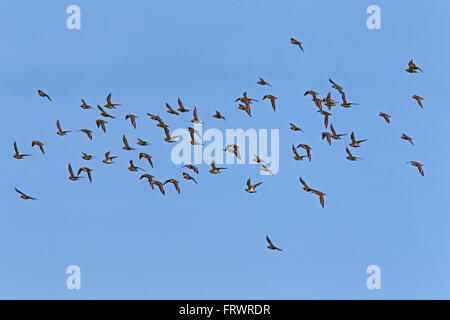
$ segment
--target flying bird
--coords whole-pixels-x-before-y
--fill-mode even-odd
[[[202,124],[204,122],[201,122],[198,118],[197,112],[197,108],[195,107],[194,106],[193,113],[193,119],[190,121],[193,123],[198,123]]]
[[[387,123],[391,123],[390,122],[391,115],[387,114],[383,112],[380,112],[379,115],[380,116],[384,118]]]
[[[120,106],[122,104],[115,104],[111,103],[111,93],[109,93],[106,100],[107,100],[107,102],[104,106],[105,108],[112,109],[116,108],[116,106]]]
[[[19,153],[17,145],[15,141],[14,142],[14,150],[15,152],[13,156],[16,159],[22,159],[27,156],[31,156],[31,154],[21,154]]]
[[[301,183],[303,186],[303,190],[308,191],[306,192],[311,192],[314,190],[308,186],[304,180],[303,180],[300,176],[299,179]]]
[[[179,115],[179,112],[178,112],[174,109],[166,102],[165,105],[168,110],[166,111],[171,114]]]
[[[90,182],[91,184],[92,182],[92,178],[91,173],[93,170],[87,167],[83,167],[79,168],[79,169],[77,173],[77,175],[81,175],[79,174],[84,171],[87,175]]]
[[[37,145],[40,149],[43,155],[44,154],[45,154],[43,146],[45,144],[39,141],[35,140],[31,142],[33,143],[31,144],[32,146],[33,147]]]
[[[216,110],[215,112],[216,112],[212,117],[216,118],[217,119],[221,119],[226,120],[226,119],[220,112]]]
[[[318,112],[322,115],[324,116],[324,120],[325,128],[329,127],[328,126],[329,120],[329,116],[333,115],[332,114],[324,110],[319,110],[316,112]]]
[[[141,146],[148,146],[149,144],[147,141],[137,138],[138,142],[136,143]]]
[[[146,173],[146,174],[141,175],[140,179],[146,178],[148,181],[151,188],[154,189],[154,187],[153,180],[154,176]]]
[[[80,107],[83,109],[94,109],[89,105],[82,99],[81,98],[82,105]]]
[[[258,155],[254,155],[253,161],[257,163],[265,163],[265,161],[261,159]]]
[[[215,162],[216,161],[212,160],[211,165],[211,169],[208,171],[213,174],[218,174],[222,172],[219,170],[228,169],[226,168],[220,168],[216,167]]]
[[[135,150],[134,148],[130,147],[125,136],[124,134],[122,138],[124,145],[122,148],[124,150]]]
[[[128,168],[129,171],[136,172],[139,170],[145,171],[145,170],[141,168],[134,165],[133,160],[129,160],[130,166]]]
[[[50,97],[44,92],[40,90],[37,90],[38,94],[40,95],[38,96],[45,97],[50,101],[52,101]]]
[[[97,127],[102,129],[104,133],[106,133],[106,129],[105,124],[109,122],[106,121],[101,119],[97,119],[96,122]]]
[[[179,183],[176,179],[170,179],[166,180],[163,184],[164,185],[167,183],[171,183],[173,184],[175,188],[178,193],[179,194],[180,194],[180,190]]]
[[[179,106],[178,111],[183,112],[189,112],[189,110],[185,108],[181,100],[181,99],[178,98],[178,102],[177,100]]]
[[[181,166],[192,170],[197,174],[199,174],[199,171],[197,167],[191,164],[186,164],[188,165]]]
[[[310,162],[311,160],[311,150],[312,148],[308,145],[304,144],[300,144],[296,147],[299,148],[300,148],[300,147],[306,150],[308,159],[309,159]]]
[[[307,157],[305,156],[299,156],[299,155],[294,145],[292,145],[292,149],[294,154],[294,159],[297,160],[303,160],[303,158]]]
[[[169,143],[172,143],[177,141],[176,139],[181,136],[177,135],[178,136],[171,136],[169,131],[167,127],[164,127],[164,130],[166,137],[164,140]]]
[[[268,172],[269,174],[273,175],[273,173],[270,168],[269,168],[265,165],[263,164],[260,170],[264,172]]]
[[[74,181],[76,181],[80,179],[79,175],[77,175],[75,176],[72,169],[70,162],[68,165],[68,170],[70,175],[69,176],[69,180]]]
[[[265,95],[263,98],[263,100],[268,99],[270,100],[272,107],[275,112],[276,108],[275,100],[278,99],[278,98],[274,96],[269,94],[270,95]]]
[[[105,159],[101,161],[107,164],[111,164],[115,162],[112,160],[118,157],[116,156],[110,156],[110,151],[109,151],[105,153]]]
[[[57,132],[58,135],[63,136],[67,134],[68,132],[72,132],[70,131],[63,131],[61,128],[59,120],[57,120],[57,123],[56,123],[58,131]]]
[[[257,84],[262,85],[267,85],[271,87],[271,85],[263,79],[264,78],[259,77],[259,82],[258,80]]]
[[[112,116],[105,111],[104,110],[101,106],[97,105],[98,108],[101,112],[101,116],[109,118],[114,118],[116,117]]]
[[[424,172],[422,166],[423,168],[423,164],[420,163],[415,161],[408,161],[407,163],[411,164],[413,166],[417,167],[421,175],[424,176]]]
[[[349,145],[353,147],[360,147],[360,143],[365,142],[363,141],[367,141],[367,139],[360,140],[356,140],[355,137],[354,132],[352,132],[351,135],[351,143]]]
[[[82,159],[86,160],[90,160],[94,157],[91,155],[89,155],[83,152],[82,153]]]
[[[353,156],[348,148],[346,148],[346,151],[348,155],[346,158],[351,161],[357,161],[355,160],[363,159],[358,157]]]
[[[198,185],[197,181],[192,176],[185,172],[181,173],[183,174],[183,178],[187,180],[191,180],[193,181]]]
[[[92,140],[93,139],[92,132],[91,130],[85,129],[81,129],[78,131],[85,133],[87,135],[90,140]]]
[[[423,72],[422,69],[421,69],[414,64],[413,60],[410,60],[408,64],[408,68],[404,70],[410,73],[417,73],[417,70],[421,70],[419,71]]]
[[[152,158],[153,157],[146,153],[140,153],[139,155],[139,159],[145,158],[146,159],[147,159],[151,167],[153,168]]]
[[[413,139],[407,135],[406,134],[402,134],[401,139],[409,141],[413,146],[414,144]]]
[[[300,128],[295,125],[296,124],[291,123],[290,124],[290,129],[294,131],[298,131],[305,132]]]
[[[420,96],[416,95],[413,95],[412,98],[416,100],[420,107],[423,108],[422,100],[424,100],[424,98]]]
[[[36,199],[32,197],[27,195],[16,188],[14,188],[17,193],[19,193],[21,198],[26,200],[30,199],[32,200],[36,200]]]
[[[125,120],[131,119],[130,120],[132,125],[136,130],[136,118],[137,118],[139,117],[133,114],[128,114],[125,116]]]
[[[266,247],[271,250],[276,250],[283,251],[283,250],[273,245],[273,244],[270,238],[266,235],[266,241],[270,244]]]
[[[250,177],[247,181],[247,188],[245,190],[246,192],[251,193],[255,193],[258,192],[254,189],[258,186],[262,184],[262,182],[257,183],[253,185],[252,186],[251,181]]]
[[[230,144],[225,147],[224,151],[227,151],[234,154],[238,159],[242,159],[241,158],[239,150],[239,146],[235,144]]]
[[[251,112],[251,110],[250,105],[245,105],[239,104],[238,109],[245,111],[246,111],[247,114],[251,117],[252,117]]]
[[[331,146],[331,140],[332,134],[329,132],[322,132],[322,140],[324,140],[326,138],[329,145]]]
[[[291,44],[296,45],[300,46],[299,47],[302,51],[303,52],[304,50],[302,46],[302,43],[294,38],[291,37],[290,40]]]

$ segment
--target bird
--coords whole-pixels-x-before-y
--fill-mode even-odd
[[[188,127],[188,131],[193,135],[194,133],[197,134],[198,137],[201,138],[201,134],[200,133],[197,129],[190,127]]]
[[[188,165],[181,166],[192,170],[197,174],[199,174],[199,171],[197,167],[191,164],[186,164]]]
[[[332,93],[328,92],[327,97],[323,99],[323,102],[325,102],[325,105],[329,108],[327,109],[331,110],[331,107],[336,105],[336,101],[335,101],[331,98],[331,94]]]
[[[85,133],[87,135],[90,140],[92,140],[93,139],[92,132],[91,130],[85,129],[81,129],[78,131]]]
[[[154,115],[149,113],[146,114],[153,120],[158,121],[162,121],[162,120],[158,115]]]
[[[269,168],[265,165],[263,164],[260,170],[264,172],[266,172],[272,175],[273,175],[273,173],[270,168]]]
[[[194,129],[189,127],[188,130],[189,128],[190,138],[191,138],[190,143],[193,145],[204,145],[200,142],[197,142],[195,139],[194,133],[195,133]]]
[[[19,153],[16,141],[14,141],[14,150],[15,152],[13,156],[16,159],[22,159],[27,156],[31,156],[31,154],[21,154]]]
[[[345,94],[342,94],[342,98],[343,102],[341,104],[342,107],[349,108],[353,105],[359,105],[358,103],[348,102],[347,101],[345,97]]]
[[[424,98],[415,94],[415,95],[412,96],[412,98],[416,100],[421,108],[423,108],[422,100],[424,100]]]
[[[89,155],[83,152],[82,153],[82,159],[87,160],[92,160],[90,159],[95,158],[91,155]]]
[[[171,114],[180,115],[178,114],[180,113],[175,110],[166,102],[165,104],[168,110],[166,111]]]
[[[304,180],[303,180],[300,176],[299,179],[301,183],[303,186],[303,190],[308,191],[306,192],[311,192],[314,190],[308,186]]]
[[[79,169],[77,173],[77,175],[81,175],[79,174],[83,171],[86,172],[87,175],[90,182],[91,184],[92,182],[92,178],[91,173],[93,170],[87,167],[83,167],[79,168]]]
[[[106,129],[105,124],[109,122],[106,121],[101,119],[97,119],[96,122],[97,127],[102,129],[104,133],[106,133]]]
[[[162,184],[165,185],[167,183],[171,183],[173,184],[175,188],[178,193],[179,194],[180,194],[180,190],[179,183],[177,180],[172,178],[173,179],[169,179],[167,180]]]
[[[317,98],[318,93],[313,90],[307,90],[306,92],[305,90],[304,96],[309,95],[311,95],[313,100],[313,101],[319,98]]]
[[[401,139],[409,141],[413,146],[414,144],[413,139],[407,135],[406,134],[402,134]]]
[[[146,159],[147,159],[151,167],[153,168],[152,158],[153,157],[146,153],[140,153],[139,155],[139,159],[145,158]]]
[[[83,109],[93,109],[90,105],[86,104],[86,102],[82,99],[81,98],[82,105],[80,107]]]
[[[300,147],[306,150],[307,152],[307,156],[310,162],[311,160],[311,150],[312,148],[308,145],[304,144],[300,144],[296,147],[299,148],[300,148]]]
[[[137,138],[138,142],[136,143],[141,146],[148,146],[149,144],[147,141]]]
[[[332,134],[329,132],[322,132],[322,140],[326,138],[329,145],[331,146],[331,138]]]
[[[230,144],[225,147],[224,151],[227,151],[234,154],[238,159],[242,159],[241,158],[239,150],[239,146],[235,144]]]
[[[27,200],[31,199],[32,200],[36,200],[35,198],[27,195],[16,188],[14,188],[17,193],[19,193],[21,198]]]
[[[185,172],[182,173],[184,179],[188,180],[192,180],[193,181],[198,185],[197,181],[192,176]]]
[[[33,147],[37,145],[40,149],[43,155],[44,154],[45,154],[43,146],[45,144],[39,141],[35,140],[33,140],[31,146]]]
[[[101,161],[107,164],[111,164],[115,162],[112,160],[118,157],[116,156],[110,156],[110,151],[109,151],[105,153],[105,159]]]
[[[332,87],[337,90],[338,90],[341,95],[345,95],[345,94],[342,87],[335,82],[331,79],[329,77],[329,82],[332,83]]]
[[[125,120],[126,120],[130,119],[131,121],[132,126],[136,129],[136,118],[137,118],[139,117],[133,114],[128,114],[125,116]]]
[[[56,123],[58,131],[57,132],[58,135],[63,136],[67,134],[68,132],[72,132],[70,131],[63,131],[61,128],[59,120],[57,120],[57,123]]]
[[[254,101],[257,102],[258,100],[251,98],[249,98],[246,91],[242,93],[244,94],[243,95],[242,97],[238,97],[235,101],[236,102],[240,101],[241,102],[245,104],[245,105],[250,104]]]
[[[198,123],[202,124],[204,122],[201,122],[198,118],[197,112],[197,108],[195,107],[194,106],[193,113],[193,119],[190,121],[193,123]]]
[[[70,162],[68,165],[68,170],[70,175],[69,176],[69,180],[74,181],[76,181],[80,179],[79,174],[75,176],[72,169]]]
[[[122,104],[115,104],[111,103],[111,94],[110,92],[107,96],[107,102],[104,106],[105,108],[112,109],[117,107],[115,106],[119,106]]]
[[[300,128],[295,125],[296,124],[291,123],[290,124],[290,129],[294,131],[298,131],[305,132]]]
[[[262,184],[262,182],[257,183],[253,185],[252,186],[251,181],[250,177],[247,181],[247,188],[245,190],[246,192],[251,193],[255,193],[258,192],[254,189],[258,186]]]
[[[228,169],[226,168],[220,168],[216,167],[215,162],[216,161],[212,160],[211,165],[211,169],[208,171],[213,174],[218,174],[222,172],[219,170]]]
[[[423,168],[423,164],[420,163],[415,161],[408,161],[407,163],[411,164],[413,166],[417,167],[421,175],[424,176],[424,172],[422,166]]]
[[[164,186],[163,188],[163,183],[159,181],[155,180],[153,180],[153,185],[157,185],[159,188],[160,192],[164,195],[165,193]]]
[[[129,171],[136,172],[139,170],[145,171],[145,170],[141,168],[134,165],[133,160],[129,160],[130,166],[128,168]]]
[[[239,104],[238,109],[246,111],[247,114],[251,117],[252,117],[251,112],[251,110],[250,105],[245,105]]]
[[[332,114],[324,110],[319,110],[316,112],[318,112],[323,115],[324,115],[324,120],[325,128],[329,127],[328,126],[329,118]]]
[[[265,161],[261,159],[258,155],[254,155],[253,161],[257,163],[265,163]]]
[[[331,135],[331,139],[332,138],[336,140],[342,139],[340,138],[347,135],[346,133],[338,134],[337,135],[336,130],[334,130],[333,124],[330,124]]]
[[[303,52],[304,50],[302,46],[302,43],[294,38],[291,37],[290,40],[291,44],[296,45],[300,46],[299,47],[302,51]]]
[[[263,78],[259,77],[259,82],[258,80],[257,84],[262,85],[268,85],[268,86],[272,87],[269,83],[264,80]]]
[[[122,138],[124,145],[122,148],[124,150],[135,150],[134,148],[130,147],[125,136],[124,134]]]
[[[146,178],[148,181],[151,188],[154,189],[154,187],[153,180],[154,176],[146,173],[146,174],[141,175],[140,179]]]
[[[413,60],[410,60],[408,64],[408,68],[404,70],[410,73],[417,73],[417,70],[421,70],[419,71],[423,72],[421,68],[417,67],[414,63]]]
[[[326,194],[320,191],[313,189],[312,192],[317,195],[319,196],[319,198],[322,208],[324,208],[324,197]]]
[[[271,250],[276,250],[283,251],[283,250],[273,245],[273,244],[270,238],[266,235],[266,241],[270,244],[266,247]]]
[[[275,100],[278,99],[278,98],[274,96],[269,94],[270,95],[265,95],[263,98],[263,100],[268,99],[270,100],[272,107],[275,112],[276,108]]]
[[[294,159],[297,160],[303,160],[303,158],[307,157],[305,156],[299,156],[299,155],[294,145],[292,145],[292,149],[294,154]]]
[[[391,115],[388,114],[383,112],[380,112],[379,115],[380,116],[384,118],[387,123],[391,123],[390,122]]]
[[[177,135],[178,136],[171,136],[169,131],[167,127],[164,127],[164,131],[166,136],[165,141],[170,143],[178,141],[176,139],[181,136]]]
[[[360,143],[365,142],[363,141],[367,141],[367,139],[360,140],[356,140],[355,137],[354,132],[352,132],[351,135],[351,143],[349,145],[353,147],[360,147]]]
[[[44,97],[45,97],[50,101],[52,101],[50,97],[44,92],[41,90],[37,90],[37,91],[39,95],[39,96]]]
[[[112,116],[106,112],[104,110],[101,106],[97,105],[98,108],[101,112],[101,116],[109,118],[114,118],[116,117]]]
[[[178,102],[177,100],[179,106],[178,111],[183,112],[189,112],[189,110],[185,108],[181,100],[181,99],[178,98]]]
[[[348,148],[346,148],[346,151],[348,155],[346,158],[351,161],[357,161],[355,160],[363,159],[358,157],[353,156]]]
[[[216,110],[215,112],[216,112],[212,117],[216,118],[217,119],[221,119],[226,120],[226,119],[220,112]]]

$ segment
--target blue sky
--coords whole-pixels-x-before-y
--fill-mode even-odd
[[[2,95],[0,213],[0,298],[77,299],[333,299],[449,299],[450,237],[447,198],[449,175],[447,139],[450,113],[447,99],[450,44],[447,40],[449,3],[442,1],[286,1],[278,4],[272,1],[182,2],[152,1],[133,3],[126,1],[7,1],[0,11],[1,57],[0,88]],[[208,165],[199,165],[198,186],[181,178],[182,168],[170,162],[171,145],[163,141],[163,133],[144,113],[157,113],[174,129],[188,126],[191,114],[178,117],[165,113],[165,101],[174,106],[180,97],[189,109],[196,105],[206,128],[252,128],[280,129],[280,170],[276,176],[260,176],[257,165],[232,165],[220,175],[210,175]],[[321,97],[331,90],[334,99],[341,100],[328,82],[329,77],[344,87],[349,100],[361,104],[350,109],[334,107],[330,121],[340,133],[355,131],[357,138],[368,138],[354,154],[365,159],[353,163],[345,159],[349,136],[329,147],[320,137],[324,124],[310,98],[302,95],[308,88],[319,92]],[[146,149],[154,158],[155,168],[147,171],[161,179],[176,178],[181,182],[182,195],[169,188],[165,196],[149,189],[146,183],[127,170],[129,159],[148,169],[145,163],[136,159],[138,152],[123,151],[121,137],[124,132],[133,145],[138,137],[151,141]],[[98,111],[79,109],[81,97],[90,105],[103,104],[109,91],[121,108],[110,112],[118,118],[110,121],[106,136],[95,127]],[[257,99],[270,92],[278,97],[275,114],[267,101],[253,104],[253,119],[238,110],[234,100],[245,91]],[[68,181],[67,163],[77,168],[86,164],[93,169],[94,183]],[[81,267],[82,290],[67,290],[65,268],[74,264]],[[381,290],[367,290],[365,269],[372,263],[381,267]],[[73,3],[81,7],[81,30],[66,29],[67,7]],[[381,30],[368,30],[366,8],[374,3],[381,7]],[[292,160],[291,144],[311,144],[313,162]],[[87,163],[79,157],[82,151],[101,157],[108,150],[119,157],[116,164],[107,166],[97,160]],[[326,193],[326,209],[321,208],[318,199],[302,190],[297,176]],[[57,119],[67,131],[88,127],[95,133],[93,142],[77,131],[61,138],[55,134]],[[263,182],[255,195],[244,192],[246,179]],[[22,152],[33,154],[23,161],[12,158],[14,140]],[[412,75],[404,71],[410,58],[425,71]],[[414,160],[424,163],[425,178],[404,162]],[[25,202],[13,191],[14,186],[39,199]],[[32,139],[45,142],[46,156],[30,146]],[[269,251],[266,247],[266,233],[284,252]],[[126,113],[138,114],[136,131],[123,117]],[[422,111],[411,97],[414,93],[425,97]],[[303,53],[289,43],[290,36],[303,42]],[[53,98],[51,103],[35,94],[41,88]],[[393,116],[389,125],[378,116],[380,110]],[[403,132],[414,138],[415,147],[399,138]],[[228,122],[211,118],[215,110],[221,110]],[[290,121],[304,129],[304,134],[288,130]],[[271,88],[257,86],[258,76],[273,84]]]

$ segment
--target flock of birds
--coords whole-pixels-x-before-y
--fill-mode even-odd
[[[322,132],[322,140],[326,139],[327,143],[331,146],[332,140],[341,140],[347,133],[337,133],[333,125],[329,121],[332,107],[337,106],[338,102],[333,99],[330,91],[325,98],[319,98],[319,94],[313,90],[307,90],[303,96],[311,95],[314,105],[318,108],[317,112],[324,116],[324,127],[331,130]],[[97,128],[101,130],[106,134],[109,123],[106,119],[115,119],[114,115],[107,113],[121,105],[111,101],[111,93],[109,93],[103,106],[97,105],[100,117],[95,121]],[[156,185],[163,196],[166,192],[164,186],[172,183],[177,193],[181,193],[179,181],[174,178],[167,179],[163,182],[155,179],[155,176],[144,172],[139,178],[147,180],[152,190]],[[170,143],[177,142],[180,136],[171,136],[168,126],[160,116],[148,113],[149,118],[156,122],[156,126],[164,129],[164,141]],[[293,159],[300,161],[306,158],[311,161],[311,147],[306,144],[292,145]],[[68,180],[75,181],[82,179],[81,173],[85,173],[90,183],[92,183],[92,169],[86,166],[81,167],[74,171],[70,162],[68,166],[69,175]],[[259,101],[248,97],[247,92],[243,92],[243,95],[235,100],[238,104],[238,109],[244,111],[251,117],[251,103]],[[304,191],[318,196],[321,206],[325,208],[325,193],[311,187],[300,177],[298,177]],[[332,88],[338,91],[342,99],[340,106],[344,108],[350,108],[358,103],[349,102],[342,87],[331,79],[329,79]],[[175,109],[167,103],[165,105],[167,113],[178,116],[183,113],[191,112],[178,97],[178,108]],[[182,172],[182,178],[198,183],[193,174],[199,174],[198,168],[191,164],[186,164],[181,167],[191,170],[192,175],[186,171]],[[201,139],[200,132],[189,125],[190,143],[194,145],[202,145],[196,139],[196,135]],[[349,147],[358,148],[368,139],[356,139],[355,133],[351,131]],[[238,144],[228,144],[223,151],[232,153],[241,160]],[[257,193],[256,189],[262,182],[252,184],[250,177],[247,181],[245,191],[249,193]],[[111,155],[111,151],[107,151],[104,156],[103,163],[108,165],[113,164],[117,156]],[[21,154],[15,140],[14,142],[14,159],[24,159],[32,154]],[[265,94],[263,100],[269,100],[273,111],[276,111],[276,97],[270,94]],[[264,165],[265,161],[255,154],[253,161],[262,165],[261,170],[270,173],[271,169]],[[406,72],[413,73],[424,72],[410,60]],[[57,134],[63,137],[73,130],[63,130],[60,121],[56,120]],[[153,169],[152,156],[145,152],[139,152],[139,159],[145,159]],[[129,143],[124,133],[122,137],[123,145],[122,149],[128,151],[136,150]],[[145,171],[145,169],[139,167],[134,164],[133,160],[129,160],[128,170],[132,172]],[[125,116],[125,120],[129,120],[133,128],[137,127],[136,120],[138,116],[130,113]],[[34,140],[31,144],[32,148],[37,146],[42,154],[45,155],[44,142]],[[227,167],[217,167],[213,159],[209,173],[218,174]],[[413,166],[417,167],[420,174],[424,177],[423,164],[416,161],[407,161]],[[270,238],[266,235],[267,249],[283,251],[274,245]],[[356,161],[362,158],[353,155],[348,147],[346,147],[347,159],[351,161]],[[198,119],[197,107],[192,109],[193,117],[190,123],[204,123]],[[20,194],[21,198],[27,200],[37,200],[15,187],[15,191]],[[89,129],[84,128],[77,131],[84,133],[92,141],[94,133]],[[424,98],[414,94],[412,98],[416,100],[422,109]],[[379,115],[389,124],[391,115],[380,111]],[[96,157],[83,152],[81,158],[86,161],[90,161]],[[81,108],[85,110],[94,109],[81,98]],[[148,146],[149,142],[138,138],[136,144],[140,147]],[[212,117],[222,120],[227,120],[217,109]],[[272,87],[270,83],[259,77],[258,85]],[[414,146],[413,139],[403,132],[401,139],[408,141]],[[291,43],[304,50],[301,42],[291,37]],[[52,101],[49,95],[41,90],[37,90],[38,95]],[[301,128],[290,122],[290,130],[304,132]],[[305,154],[300,155],[299,150],[304,150]],[[323,105],[327,106],[327,110],[323,109]]]

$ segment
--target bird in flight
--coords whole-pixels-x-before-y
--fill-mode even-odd
[[[116,108],[116,106],[120,106],[122,104],[115,104],[111,103],[111,93],[109,93],[106,100],[107,100],[107,102],[104,106],[105,108],[112,109]]]
[[[300,128],[295,125],[296,124],[291,123],[290,124],[290,129],[294,131],[298,131],[305,132]]]
[[[226,120],[226,119],[220,112],[216,110],[215,112],[216,112],[212,117],[216,118],[217,119],[221,119]]]
[[[14,142],[14,150],[15,152],[13,156],[16,159],[22,159],[27,156],[31,156],[31,154],[21,154],[19,153],[17,145],[15,141]]]
[[[181,99],[178,98],[178,102],[177,100],[179,106],[178,111],[183,112],[189,112],[189,110],[185,108],[181,100]]]
[[[16,188],[14,188],[17,193],[19,193],[21,198],[26,200],[30,199],[32,200],[36,200],[36,199],[32,197],[27,195]]]
[[[33,141],[32,142],[32,147],[36,146],[37,145],[40,149],[43,155],[44,154],[45,154],[43,146],[45,144],[39,141],[35,140]]]
[[[332,114],[324,110],[319,110],[316,112],[318,112],[322,115],[324,116],[324,123],[326,129],[328,126],[329,120],[329,116],[333,115]]]
[[[227,151],[234,154],[238,159],[242,159],[241,158],[239,150],[239,146],[235,144],[230,144],[225,147],[224,151]]]
[[[424,176],[424,172],[422,166],[423,168],[423,164],[420,163],[415,161],[408,161],[407,163],[411,164],[413,166],[417,167],[421,175]]]
[[[270,100],[271,104],[272,107],[275,112],[276,108],[275,100],[278,99],[278,98],[272,95],[268,94],[263,97],[263,100],[268,99]]]
[[[254,155],[253,161],[257,163],[265,163],[265,161],[261,159],[258,155]]]
[[[253,185],[252,186],[251,181],[250,177],[247,181],[247,188],[245,190],[246,192],[251,193],[255,193],[258,192],[254,189],[258,186],[262,184],[262,182],[257,183]]]
[[[87,167],[80,167],[77,173],[78,177],[82,171],[86,172],[87,175],[90,182],[91,184],[92,182],[92,178],[91,173],[93,170]]]
[[[299,148],[300,148],[300,147],[306,150],[308,159],[309,159],[310,162],[311,160],[311,150],[312,148],[308,145],[304,144],[300,144],[296,147]]]
[[[97,105],[98,108],[101,112],[101,116],[108,118],[114,118],[116,117],[112,116],[105,111],[104,110],[101,106]]]
[[[408,64],[408,68],[404,70],[410,73],[417,73],[417,70],[421,70],[419,71],[423,72],[422,69],[421,69],[414,64],[413,60],[410,60]]]
[[[216,161],[212,160],[211,165],[211,169],[208,171],[213,174],[218,174],[222,172],[219,170],[228,169],[226,168],[220,168],[216,167],[215,162]]]
[[[413,95],[412,98],[416,100],[420,107],[423,108],[422,100],[424,100],[424,98],[420,96],[416,95]]]
[[[72,132],[70,131],[63,131],[61,128],[59,120],[57,120],[57,123],[56,123],[58,131],[57,132],[58,135],[63,136],[67,134],[68,132]]]
[[[183,167],[193,170],[197,175],[199,172],[199,171],[197,167],[191,164],[188,164],[183,166]]]
[[[163,128],[165,133],[166,137],[164,140],[169,143],[172,143],[177,141],[176,139],[181,136],[177,135],[178,136],[171,136],[169,131],[167,127],[165,127]]]
[[[180,190],[179,183],[176,179],[170,179],[166,180],[163,184],[164,185],[167,183],[171,183],[173,184],[175,188],[178,193],[179,194],[180,194]]]
[[[300,156],[297,151],[294,145],[292,145],[292,149],[294,154],[294,159],[299,161],[306,157],[306,155],[304,156]]]
[[[163,188],[163,183],[159,181],[155,180],[153,180],[153,185],[157,185],[159,188],[160,192],[164,195],[165,193],[164,186]]]
[[[413,139],[407,135],[406,134],[402,134],[401,139],[409,141],[413,146],[414,144]]]
[[[258,80],[257,84],[262,85],[267,85],[271,87],[271,85],[263,79],[264,78],[259,77],[259,82]]]
[[[332,83],[332,88],[333,88],[339,91],[340,94],[345,96],[345,94],[342,87],[335,82],[331,79],[329,79],[329,82]]]
[[[353,156],[348,148],[346,148],[346,151],[348,155],[346,158],[351,161],[357,161],[355,160],[363,159],[358,157]]]
[[[250,104],[246,105],[239,104],[238,109],[245,111],[246,111],[247,114],[251,117],[252,117],[251,112]]]
[[[146,174],[141,175],[140,179],[146,178],[148,181],[151,188],[154,189],[154,187],[153,180],[154,176],[146,173]]]
[[[134,165],[133,160],[129,160],[130,166],[128,168],[129,171],[136,172],[139,170],[145,171],[145,170],[141,168]]]
[[[80,107],[83,109],[94,109],[89,105],[82,99],[81,98],[82,105]]]
[[[317,195],[319,196],[320,203],[322,207],[323,209],[324,207],[324,203],[325,205],[324,198],[324,197],[326,194],[320,191],[313,189],[312,192]]]
[[[304,180],[303,180],[300,176],[299,179],[301,183],[303,186],[303,190],[308,191],[306,192],[311,192],[314,190],[308,186]]]
[[[388,114],[383,112],[380,112],[379,115],[380,116],[384,118],[387,123],[391,123],[390,122],[391,115]]]
[[[166,111],[171,114],[179,115],[179,112],[178,112],[174,109],[166,102],[165,105],[168,110]]]
[[[85,129],[81,129],[78,131],[85,133],[87,135],[90,140],[92,140],[93,139],[92,132],[91,130]]]
[[[82,152],[82,159],[86,160],[90,160],[94,158],[93,157],[92,155],[85,154],[87,153]]]
[[[331,94],[332,93],[328,92],[327,97],[323,99],[323,102],[325,102],[325,105],[329,108],[327,109],[331,110],[331,107],[336,105],[336,101],[331,98]]]
[[[138,142],[136,143],[141,146],[148,146],[149,144],[147,141],[137,138]]]
[[[360,143],[365,142],[363,141],[367,141],[367,139],[360,140],[356,140],[355,137],[354,132],[352,132],[351,135],[351,143],[349,145],[353,147],[360,147]]]
[[[327,131],[323,132],[322,133],[322,140],[324,140],[326,138],[329,145],[331,146],[331,140],[332,134],[329,132],[325,132]]]
[[[294,38],[291,37],[290,40],[291,44],[296,45],[300,46],[299,47],[302,51],[303,52],[304,50],[302,46],[302,43]]]
[[[50,97],[44,92],[40,90],[37,90],[38,94],[40,95],[38,96],[45,97],[50,101],[52,101]]]
[[[193,119],[190,121],[193,123],[198,123],[202,124],[204,122],[201,122],[198,118],[197,109],[198,108],[194,107],[193,112]]]
[[[105,159],[101,161],[104,162],[106,164],[110,164],[114,163],[113,159],[117,158],[117,156],[110,156],[110,151],[109,151],[105,153]]]
[[[271,250],[276,250],[283,251],[283,250],[275,246],[272,242],[270,238],[266,235],[266,241],[267,241],[269,245],[266,247]]]
[[[127,151],[131,150],[135,150],[134,148],[130,147],[125,136],[126,135],[123,135],[122,140],[123,140],[124,146],[122,148],[123,150],[127,150]]]
[[[263,164],[260,170],[264,172],[268,172],[269,174],[273,175],[273,173],[270,168],[269,168],[265,165]]]
[[[130,119],[131,123],[134,128],[135,130],[136,128],[136,118],[137,118],[139,117],[133,114],[128,114],[125,116],[125,120],[126,120]]]
[[[68,165],[68,170],[70,175],[69,176],[69,180],[74,181],[76,181],[80,179],[79,174],[75,176],[70,163]]]
[[[192,176],[185,172],[181,173],[183,174],[183,178],[187,180],[191,180],[193,181],[198,185],[197,181]]]
[[[97,119],[96,122],[97,127],[102,129],[104,133],[106,133],[106,129],[105,124],[109,122],[106,121],[101,119]]]
[[[146,159],[147,159],[151,167],[153,168],[152,158],[153,157],[146,153],[140,153],[139,155],[139,159],[145,158]]]

